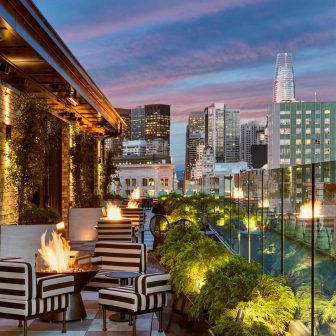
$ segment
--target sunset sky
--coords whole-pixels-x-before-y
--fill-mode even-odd
[[[190,111],[201,111],[212,102],[224,102],[228,107],[241,108],[241,120],[259,119],[264,123],[267,108],[272,98],[272,89],[276,52],[293,52],[297,99],[314,100],[315,91],[319,100],[336,100],[336,39],[335,0],[144,0],[33,0],[114,106],[128,108],[151,103],[171,104],[172,120],[172,156],[179,169],[184,163],[185,125]]]

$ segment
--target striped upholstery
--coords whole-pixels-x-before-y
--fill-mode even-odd
[[[147,295],[155,293],[166,292],[171,290],[171,284],[170,286],[169,281],[170,277],[169,274],[161,273],[155,273],[151,274],[148,274],[142,275],[135,280],[135,291],[144,295]]]
[[[74,277],[71,275],[51,275],[37,279],[37,297],[44,299],[50,297],[74,292]]]
[[[9,261],[0,261],[0,314],[20,316],[27,318],[47,312],[63,309],[67,307],[69,303],[69,293],[73,292],[74,288],[74,277],[71,275],[62,275],[50,276],[36,279],[35,270],[33,266],[29,263],[20,261],[22,259],[17,259],[19,261],[14,261],[15,259],[9,259]]]
[[[128,242],[132,242],[132,222],[129,220],[124,221],[119,223],[115,223],[101,220],[103,221],[98,221],[97,232],[98,230],[98,241],[107,241]]]
[[[24,301],[32,299],[36,297],[36,280],[35,271],[30,263],[22,262],[4,261],[0,261],[0,301],[7,300],[13,300]]]
[[[99,304],[107,306],[112,310],[115,308],[120,309],[120,308],[137,313],[144,311],[151,310],[158,310],[166,305],[166,292],[160,292],[148,295],[144,295],[136,292],[133,286],[125,286],[121,287],[112,289],[103,289],[99,291]]]
[[[117,271],[125,271],[145,273],[147,265],[147,252],[145,244],[131,243],[121,243],[106,241],[97,241],[94,255],[91,259],[92,263],[98,265],[101,269],[89,283],[86,289],[96,289],[114,287],[121,285],[119,279],[110,278],[105,276],[106,272]]]
[[[131,220],[132,222],[133,232],[133,236],[137,238],[137,241],[139,241],[139,233],[144,231],[145,212],[143,208],[126,208],[122,209],[122,216]]]
[[[69,304],[69,294],[64,294],[56,296],[50,297],[44,299],[36,298],[24,301],[16,300],[0,300],[0,314],[16,315],[19,316],[26,317],[43,314],[49,312],[66,308]]]

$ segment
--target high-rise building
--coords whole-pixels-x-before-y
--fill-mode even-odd
[[[264,129],[264,127],[260,126],[258,121],[250,121],[250,122],[242,124],[241,126],[240,147],[240,160],[243,161],[247,162],[249,167],[251,166],[251,146],[257,144],[258,142],[258,136]]]
[[[240,159],[240,153],[239,149],[240,143],[240,110],[236,109],[230,109],[226,108],[224,103],[217,103],[210,106],[205,109],[205,144],[212,147],[214,152],[216,162],[238,162]]]
[[[277,55],[275,71],[274,85],[273,96],[273,102],[277,103],[281,102],[290,101],[295,101],[295,86],[293,65],[292,54],[290,53],[278,53]]]
[[[122,143],[124,139],[131,139],[131,111],[130,109],[120,108],[116,108],[116,109],[118,113],[123,119],[127,125],[127,127],[125,128],[120,136],[113,138],[112,137],[105,140],[104,149],[106,151],[112,151],[114,155],[118,156],[122,154]]]
[[[158,104],[152,104],[150,105],[145,105],[145,140],[151,140],[159,138],[167,140],[170,145],[170,105]]]
[[[282,103],[273,103],[269,110],[268,129],[268,168],[275,168],[336,160],[336,121],[336,102],[284,102]]]
[[[131,109],[120,108],[116,108],[116,109],[118,113],[123,119],[127,125],[127,127],[123,132],[123,138],[131,139]]]
[[[137,107],[132,109],[131,112],[131,139],[134,140],[138,140],[145,139],[145,111],[144,107],[140,106]]]
[[[186,149],[185,172],[185,179],[191,179],[191,173],[192,169],[195,165],[197,157],[197,146],[204,146],[205,140],[205,123],[204,112],[192,112],[189,116],[187,128],[186,133]]]

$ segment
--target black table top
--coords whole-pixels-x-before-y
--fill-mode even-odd
[[[142,274],[138,272],[127,272],[117,271],[115,272],[110,272],[105,274],[105,276],[112,278],[127,279],[132,278],[136,278],[140,276]]]

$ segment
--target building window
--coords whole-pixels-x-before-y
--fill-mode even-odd
[[[307,144],[305,145],[310,145],[311,144],[311,140],[310,139],[306,139],[305,143]]]
[[[169,182],[168,178],[165,178],[165,186],[168,187],[169,183]]]
[[[306,129],[306,134],[311,134],[311,130],[310,129]]]
[[[330,149],[324,149],[324,154],[326,155],[330,154]]]
[[[296,152],[297,155],[301,154],[302,150],[301,152],[301,149],[297,149]]]
[[[305,120],[305,124],[307,125],[311,125],[311,119],[309,118]]]
[[[164,185],[164,180],[162,177],[160,180],[160,186],[163,187]]]
[[[330,119],[329,118],[325,118],[325,124],[330,124]]]
[[[302,129],[301,128],[297,128],[296,130],[296,134],[301,134],[302,133]]]
[[[320,138],[316,138],[315,140],[315,144],[320,144]]]
[[[316,128],[315,130],[315,134],[320,134],[320,128]]]
[[[300,119],[296,119],[296,125],[301,125],[302,124],[302,120]]]
[[[311,113],[310,109],[309,111],[308,109],[306,112],[306,115],[310,115]]]
[[[297,158],[296,160],[296,164],[301,164],[302,161],[301,158]]]
[[[296,145],[301,145],[301,139],[297,139],[296,141]]]
[[[148,184],[147,178],[143,178],[142,181],[142,186],[146,187]]]
[[[149,186],[155,186],[155,183],[153,178],[149,178],[148,185]]]
[[[330,110],[324,110],[325,115],[326,114],[330,114]]]
[[[319,155],[321,151],[320,152],[320,148],[316,148],[315,150],[315,154]]]
[[[135,188],[136,184],[136,179],[132,178],[132,186],[134,186]]]
[[[330,143],[330,139],[325,139],[324,142],[325,144],[329,145]]]
[[[330,132],[330,128],[325,128],[324,131],[325,134],[329,134]]]
[[[299,115],[303,112],[301,111],[296,111],[296,114]]]
[[[290,139],[280,139],[280,145],[290,145]]]
[[[290,134],[290,129],[288,128],[282,128],[284,129],[280,129],[280,134]]]
[[[125,179],[126,186],[129,187],[130,185],[130,179],[126,178],[128,179]]]

